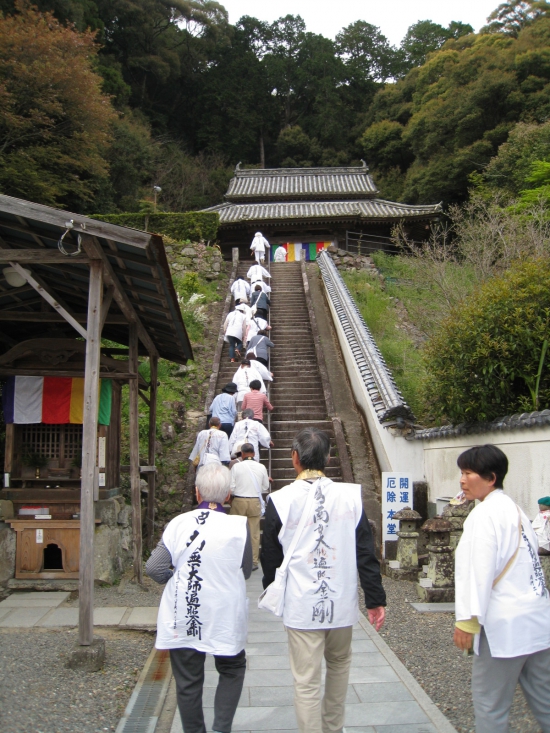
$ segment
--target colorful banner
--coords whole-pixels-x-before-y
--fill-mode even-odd
[[[318,253],[327,248],[333,242],[329,241],[321,242],[297,243],[291,243],[273,244],[271,248],[271,261],[278,262],[294,262],[303,259],[307,261],[315,261]]]
[[[5,423],[26,424],[38,423],[51,424],[83,424],[84,378],[39,377],[13,376],[8,378],[2,392],[4,419]],[[112,380],[100,380],[100,396],[98,416],[99,424],[110,425],[112,390]]]

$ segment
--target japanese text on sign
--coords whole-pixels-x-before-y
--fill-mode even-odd
[[[394,515],[406,506],[413,508],[413,487],[412,476],[406,473],[388,472],[382,472],[382,506],[383,528],[383,543],[387,540],[394,541],[398,539],[399,524],[398,520],[394,520]]]

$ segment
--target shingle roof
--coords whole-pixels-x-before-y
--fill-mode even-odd
[[[73,228],[64,241],[70,251],[75,251],[77,234],[81,232],[93,237],[101,249],[161,357],[183,364],[194,356],[182,316],[161,236],[111,224],[65,211],[6,196],[0,194],[0,241],[4,248],[31,249],[41,252],[59,253],[58,242],[67,227],[66,222],[71,221]],[[35,263],[31,270],[63,298],[72,313],[87,313],[89,278],[89,266],[68,256],[63,264]],[[4,279],[0,276],[0,311],[7,310],[23,318],[41,309],[41,299],[29,285],[19,288],[5,287]],[[28,339],[42,336],[43,325],[30,321],[26,323],[14,319],[13,323],[2,321],[2,334],[20,341],[23,333]],[[128,344],[128,326],[124,320],[121,324],[107,322],[103,330],[103,337],[121,344]],[[60,322],[57,327],[74,337],[72,327]],[[117,305],[113,301],[110,313],[120,315]],[[140,353],[147,353],[144,346],[140,343]]]
[[[249,203],[243,204],[227,203],[205,209],[220,214],[220,225],[251,221],[260,221],[314,219],[334,219],[347,218],[376,220],[422,218],[429,218],[440,213],[442,209],[440,204],[432,205],[410,205],[391,202],[379,199],[369,199],[360,201],[314,201],[271,203]]]
[[[249,169],[241,170],[238,165],[231,180],[226,195],[227,200],[235,203],[256,200],[264,201],[274,199],[279,201],[292,200],[354,198],[374,197],[378,192],[375,183],[368,173],[368,168],[364,162],[362,166],[354,167],[261,169]]]
[[[464,435],[471,435],[488,432],[495,432],[540,427],[550,425],[550,410],[546,409],[545,410],[528,413],[510,415],[495,420],[491,422],[484,422],[455,425],[449,425],[421,430],[417,430],[414,435],[414,440],[432,440],[440,438],[453,437]]]

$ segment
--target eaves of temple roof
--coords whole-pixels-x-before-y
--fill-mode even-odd
[[[254,203],[237,203],[229,202],[206,209],[205,211],[218,212],[221,226],[250,222],[305,221],[324,221],[348,219],[370,221],[430,219],[442,213],[442,204],[428,205],[412,205],[393,202],[380,199],[364,199],[360,200],[270,202]]]
[[[365,163],[360,166],[346,167],[258,169],[241,169],[239,164],[236,169],[225,196],[226,200],[234,203],[278,201],[312,200],[362,199],[375,197],[378,191]]]

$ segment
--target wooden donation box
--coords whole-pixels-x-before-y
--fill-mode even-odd
[[[14,508],[14,519],[8,521],[17,534],[15,577],[21,579],[79,578],[80,516],[83,396],[83,379],[67,377],[38,377],[17,375],[8,377],[2,391],[3,408],[6,425],[6,442],[4,472],[4,487],[0,492],[0,498],[12,501]],[[119,493],[120,384],[110,379],[101,379],[98,436],[98,453],[99,499],[111,498]]]

